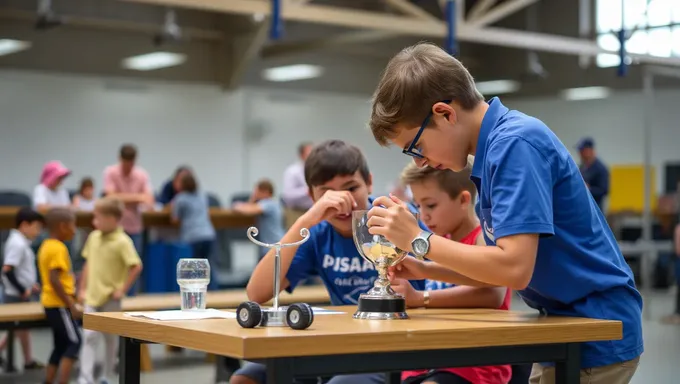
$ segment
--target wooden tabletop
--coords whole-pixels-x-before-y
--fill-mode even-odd
[[[241,214],[230,209],[210,208],[210,216],[213,224],[217,229],[236,228],[245,228],[254,225],[258,216]],[[170,227],[174,226],[170,220],[170,213],[167,209],[160,211],[150,211],[142,213],[143,223],[144,227],[148,228],[155,227]],[[15,227],[15,216],[19,207],[0,207],[0,229],[10,229]],[[92,212],[78,211],[76,215],[77,226],[84,228],[91,228],[93,219]]]
[[[168,309],[176,309],[181,306],[179,293],[168,293],[166,294],[143,294],[133,297],[123,298],[122,307],[124,311],[148,311]],[[4,304],[0,306],[0,323],[28,321],[39,321],[45,318],[43,306],[39,303],[20,303],[18,304]],[[312,304],[326,304],[331,302],[325,286],[303,286],[296,288],[292,295],[285,292],[280,295],[280,301],[285,304],[297,302],[306,302]],[[212,308],[235,308],[242,302],[248,300],[245,291],[240,289],[208,292],[207,305]]]
[[[243,359],[250,359],[341,354],[462,348],[612,340],[622,338],[622,322],[577,318],[543,317],[533,313],[493,310],[417,309],[409,310],[410,320],[356,320],[352,318],[356,306],[329,307],[345,312],[339,315],[317,315],[311,327],[303,331],[296,331],[286,327],[276,327],[249,329],[242,329],[235,319],[216,319],[192,321],[157,321],[127,316],[122,313],[106,313],[86,314],[84,320],[85,328],[142,340],[181,347]]]

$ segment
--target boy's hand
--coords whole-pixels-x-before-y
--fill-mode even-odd
[[[351,215],[351,213],[357,205],[354,199],[349,191],[336,191],[328,190],[304,215],[306,219],[315,224],[328,219],[336,215],[341,214]]]
[[[418,260],[415,257],[407,256],[397,265],[388,268],[388,273],[390,280],[394,279],[421,280],[427,278],[427,262]]]
[[[75,320],[82,318],[83,314],[83,312],[82,307],[78,304],[74,303],[69,307],[72,316]]]
[[[403,202],[391,194],[389,197],[382,196],[374,200],[373,205],[368,214],[369,233],[383,236],[397,247],[403,250],[412,251],[411,246],[411,241],[417,237],[422,231],[414,215]]]
[[[80,292],[79,292],[77,297],[77,301],[79,304],[83,304],[85,301],[85,293],[86,292],[82,291]]]
[[[32,293],[32,289],[30,288],[28,289],[26,289],[24,293],[23,293],[21,297],[25,300],[29,299]]]
[[[121,289],[117,290],[115,290],[112,294],[111,298],[114,300],[121,300],[124,295],[124,291]]]
[[[36,283],[36,284],[33,285],[32,290],[33,293],[40,293],[41,289],[40,285]]]
[[[408,280],[403,279],[399,278],[390,278],[391,286],[396,292],[402,295],[405,299],[407,307],[412,308],[422,307],[424,303],[424,299],[423,292],[417,290],[410,284]]]

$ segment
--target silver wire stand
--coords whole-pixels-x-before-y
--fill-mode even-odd
[[[305,228],[300,230],[301,240],[291,243],[283,243],[279,242],[271,244],[262,242],[254,238],[259,232],[256,227],[250,227],[247,231],[247,236],[250,241],[259,246],[270,248],[274,248],[275,252],[274,264],[274,280],[273,303],[273,307],[261,307],[262,316],[258,326],[293,326],[287,317],[291,317],[292,322],[297,323],[300,315],[299,311],[293,311],[288,315],[289,306],[279,306],[279,298],[281,279],[281,260],[280,252],[283,247],[296,247],[305,243],[309,238],[309,230]],[[239,310],[237,315],[240,317],[249,315],[245,311]]]

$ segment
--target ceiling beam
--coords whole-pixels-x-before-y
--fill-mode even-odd
[[[326,38],[314,39],[304,41],[285,43],[274,44],[263,48],[261,56],[264,59],[269,59],[316,50],[321,50],[346,45],[379,41],[399,36],[392,32],[374,31],[360,31],[358,32],[350,32]]]
[[[241,81],[251,63],[260,55],[262,48],[268,39],[269,25],[268,18],[266,18],[257,25],[252,33],[246,36],[241,36],[234,39],[230,57],[232,60],[231,70],[225,82],[226,89],[236,89],[241,85]]]
[[[482,15],[474,19],[467,19],[467,24],[473,27],[482,27],[490,25],[510,15],[519,11],[532,4],[540,0],[510,0],[496,6]]]
[[[389,15],[383,13],[309,4],[302,7],[282,9],[281,16],[287,20],[370,30],[379,30],[417,36],[424,38],[445,38],[447,34],[445,22],[440,23],[408,17]],[[458,40],[468,42],[539,51],[558,53],[578,56],[582,54],[591,56],[601,53],[619,54],[618,52],[604,50],[593,41],[585,39],[508,29],[487,27],[481,28],[464,24],[457,26]],[[118,0],[120,1],[199,9],[208,11],[251,15],[255,13],[270,14],[270,4],[262,0]],[[649,55],[632,54],[628,55],[639,62],[675,65],[680,67],[680,58],[662,58]]]
[[[441,21],[440,19],[418,6],[412,3],[407,0],[385,0],[383,1],[392,8],[397,10],[409,16],[415,17],[419,19],[435,21]]]
[[[468,21],[477,19],[486,13],[498,0],[478,0],[472,7],[467,17]]]

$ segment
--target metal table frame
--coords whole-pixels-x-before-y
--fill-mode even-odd
[[[14,348],[15,334],[15,330],[25,330],[39,328],[46,328],[49,326],[46,320],[42,319],[43,320],[23,321],[0,322],[0,330],[4,330],[7,331],[7,335],[6,358],[5,362],[4,373],[12,373],[16,372],[14,365],[14,356],[15,346]]]
[[[385,352],[350,354],[272,358],[257,361],[266,365],[268,378],[273,382],[281,384],[293,383],[293,377],[308,377],[377,372],[399,372],[406,369],[431,369],[436,368],[528,363],[539,362],[555,362],[556,374],[556,384],[580,384],[580,343],[559,343],[555,344],[526,345],[419,351]],[[124,337],[120,337],[119,362],[120,375],[119,384],[140,384],[140,345],[146,341]],[[398,375],[390,375],[390,383],[394,383],[394,379],[400,380]]]

